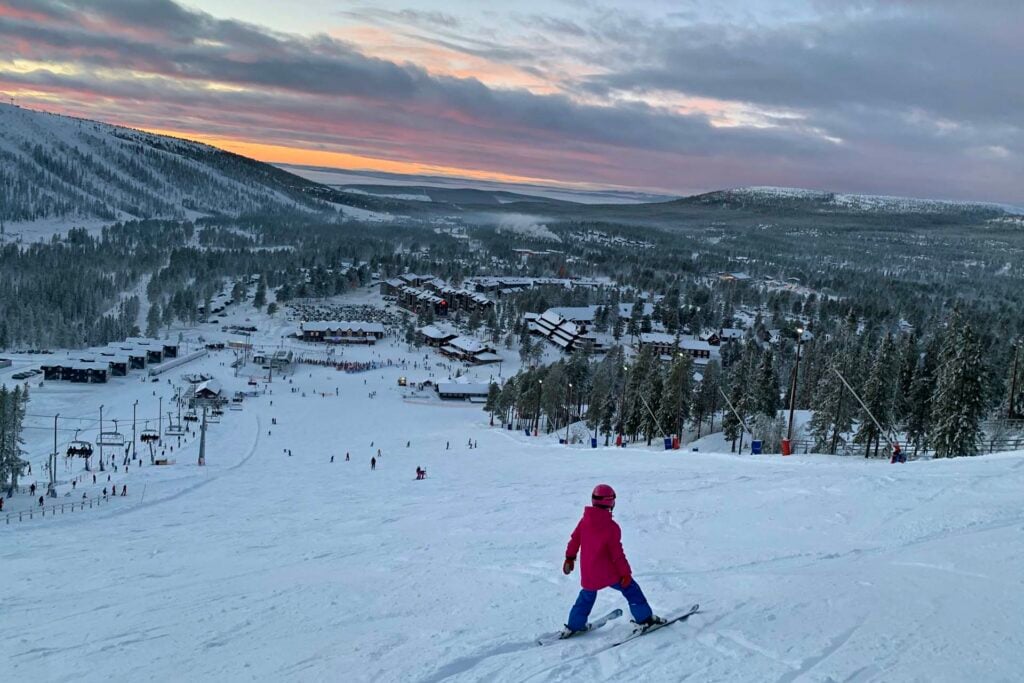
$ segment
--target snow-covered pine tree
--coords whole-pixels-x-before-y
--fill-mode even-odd
[[[0,488],[7,488],[10,494],[17,486],[19,477],[27,463],[21,458],[23,441],[21,436],[28,398],[28,391],[17,385],[13,390],[8,390],[5,385],[0,385]]]
[[[980,343],[970,326],[962,317],[958,310],[954,310],[940,358],[933,397],[932,417],[933,427],[929,437],[937,457],[952,457],[974,455],[978,454],[978,440],[982,433],[981,422],[985,409],[984,377],[985,369],[982,361]]]

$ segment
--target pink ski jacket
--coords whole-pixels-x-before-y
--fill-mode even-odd
[[[583,589],[596,591],[611,586],[632,573],[621,543],[621,529],[613,519],[610,510],[594,507],[585,507],[582,518],[573,531],[566,549],[566,557],[575,559],[582,546],[582,552],[580,560],[581,584]]]

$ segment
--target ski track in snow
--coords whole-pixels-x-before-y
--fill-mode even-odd
[[[771,457],[568,446],[489,426],[481,406],[405,402],[395,379],[427,373],[395,368],[355,375],[302,365],[292,379],[306,397],[276,377],[273,395],[248,400],[243,413],[230,412],[209,432],[210,467],[194,467],[194,443],[182,450],[173,468],[142,468],[133,497],[145,481],[145,502],[129,499],[80,513],[0,528],[5,597],[0,607],[0,658],[13,680],[317,680],[442,682],[489,681],[769,681],[1014,680],[1024,665],[1023,515],[1024,453],[896,466],[873,460],[817,456]],[[699,601],[700,614],[612,650],[606,648],[629,632],[628,616],[580,639],[539,648],[534,637],[561,626],[578,590],[578,577],[559,572],[565,543],[595,482],[610,482],[620,494],[616,515],[635,576],[658,613],[669,614]],[[80,390],[54,384],[33,391],[33,408],[88,412]],[[114,403],[117,397],[149,390],[149,382],[89,388],[88,401]],[[421,360],[426,352],[387,345],[343,351],[349,360],[377,354]],[[599,594],[595,615],[624,604],[612,590]],[[219,368],[229,392],[245,385]],[[384,452],[374,473],[368,465],[378,446]],[[417,465],[428,468],[427,481],[412,478]]]

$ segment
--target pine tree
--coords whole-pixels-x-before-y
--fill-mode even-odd
[[[646,439],[647,444],[650,445],[654,437],[664,435],[664,427],[658,418],[663,391],[663,380],[661,363],[655,358],[647,367],[646,375],[641,385],[639,396],[640,400],[640,427]]]
[[[780,391],[779,382],[774,363],[774,355],[771,351],[767,351],[762,354],[756,372],[755,383],[753,389],[752,411],[756,414],[762,414],[770,418],[776,418],[780,405]]]
[[[985,411],[984,379],[985,371],[982,361],[980,343],[968,323],[963,319],[956,309],[949,324],[948,336],[942,348],[933,398],[932,420],[934,425],[930,438],[937,457],[953,457],[978,454],[978,441],[982,434],[981,421]]]
[[[880,440],[887,432],[891,424],[892,403],[895,393],[893,386],[896,378],[894,371],[894,348],[891,335],[887,334],[882,341],[871,365],[870,371],[861,392],[861,397],[867,407],[867,412],[862,408],[859,427],[854,439],[855,443],[865,444],[865,457],[869,456],[873,444],[877,455]]]
[[[709,433],[714,432],[714,417],[716,412],[721,404],[720,392],[721,384],[721,367],[717,361],[711,361],[704,367],[701,380],[696,390],[693,405],[693,414],[697,427],[697,439],[701,437],[703,421],[710,419]]]
[[[0,385],[0,488],[7,487],[9,496],[17,486],[19,477],[27,463],[21,458],[23,441],[21,436],[28,398],[28,391],[16,385],[13,391],[9,391],[5,385]]]
[[[692,383],[693,373],[692,359],[687,355],[683,354],[676,357],[673,362],[664,383],[658,419],[663,429],[667,429],[669,434],[676,434],[682,437],[684,427],[691,414],[693,391]]]
[[[153,301],[149,309],[147,316],[147,320],[146,335],[150,337],[155,337],[158,333],[162,320],[162,316],[160,306],[157,301]]]
[[[484,410],[490,414],[490,425],[493,426],[494,422],[494,415],[498,408],[498,402],[501,391],[500,387],[496,382],[491,382],[488,388],[488,392]]]
[[[914,378],[911,385],[908,409],[903,425],[909,440],[914,443],[915,453],[921,448],[928,446],[928,434],[931,428],[932,412],[932,398],[934,390],[935,376],[940,350],[939,338],[933,338],[926,348],[921,361],[915,371]]]
[[[253,304],[255,308],[261,308],[265,306],[267,289],[265,276],[261,276],[254,295]]]

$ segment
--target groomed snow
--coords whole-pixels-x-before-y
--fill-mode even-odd
[[[393,368],[355,375],[303,365],[290,383],[275,376],[272,395],[256,398],[211,428],[208,468],[194,466],[194,441],[171,468],[140,468],[126,498],[91,511],[0,527],[3,592],[0,657],[11,680],[588,681],[928,681],[1015,680],[1024,666],[1024,511],[1024,453],[902,465],[822,456],[779,457],[558,446],[557,440],[489,427],[481,406],[403,398],[397,377],[448,381],[433,352],[386,344],[344,350],[346,360],[429,356],[430,370]],[[584,638],[539,649],[533,638],[561,626],[578,589],[578,577],[560,574],[565,543],[595,483],[611,483],[619,493],[616,512],[635,577],[661,615],[700,602],[700,615],[620,648],[592,654],[629,631],[626,617]],[[137,382],[95,387],[89,401],[112,403],[159,386]],[[231,356],[215,355],[199,367],[215,369],[230,393],[240,383],[218,364]],[[34,407],[57,406],[57,389],[49,384],[33,394]],[[595,613],[624,604],[608,590],[599,596]],[[368,462],[379,446],[383,455],[372,473]],[[417,465],[429,471],[426,482],[413,479]],[[491,368],[466,379],[487,381]]]

